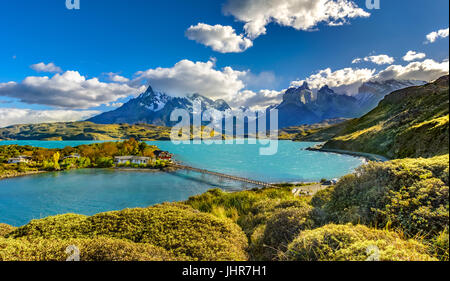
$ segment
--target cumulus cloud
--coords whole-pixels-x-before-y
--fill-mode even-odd
[[[212,48],[215,51],[222,53],[236,53],[243,52],[254,45],[251,39],[246,38],[242,35],[237,35],[233,27],[229,26],[215,25],[213,26],[202,23],[200,23],[195,26],[191,26],[186,32],[186,36],[191,40],[193,40],[199,43]]]
[[[431,59],[426,60],[421,62],[413,62],[405,66],[397,65],[393,65],[388,67],[384,70],[380,71],[374,78],[377,80],[400,79],[401,80],[411,80],[432,81],[440,77],[449,73],[449,61],[445,60],[441,62],[437,62]]]
[[[213,60],[206,62],[194,62],[187,60],[183,60],[168,68],[161,68],[151,69],[144,71],[137,72],[132,82],[133,85],[145,83],[150,85],[156,90],[165,92],[172,95],[181,96],[190,93],[197,93],[213,99],[223,98],[224,99],[229,98],[244,88],[245,85],[242,79],[247,73],[246,71],[240,71],[234,70],[230,67],[225,67],[222,69],[215,69],[215,63]]]
[[[426,34],[427,43],[434,43],[437,39],[442,38],[447,38],[449,35],[449,28],[445,28],[447,29],[443,29],[436,31],[432,32],[427,35]]]
[[[387,55],[372,55],[374,56],[369,56],[362,58],[357,58],[352,61],[352,64],[360,63],[364,61],[366,62],[370,62],[374,63],[378,65],[388,64],[392,64],[395,60],[394,58]]]
[[[263,1],[259,0],[228,0],[224,7],[225,14],[233,15],[238,20],[245,23],[244,28],[248,36],[252,39],[266,33],[266,26],[272,22],[285,26],[293,27],[298,30],[310,30],[316,27],[320,22],[331,26],[345,24],[349,18],[364,17],[369,17],[370,14],[357,6],[353,1],[349,0],[268,0]]]
[[[105,74],[107,75],[109,81],[121,83],[126,83],[130,81],[131,80],[127,78],[117,74],[117,73],[110,72]]]
[[[360,86],[365,82],[369,80],[374,76],[375,70],[366,68],[360,69],[346,68],[333,71],[329,68],[323,70],[320,70],[318,73],[314,74],[303,80],[291,82],[291,86],[296,87],[300,86],[306,81],[312,89],[318,89],[326,85],[336,90],[337,92],[350,94],[351,93],[355,93]]]
[[[418,53],[414,51],[408,51],[404,57],[403,58],[404,61],[411,61],[418,60],[422,59],[426,57],[426,54],[424,53]]]
[[[124,103],[116,102],[118,103],[111,103],[106,106],[110,107],[120,107],[124,105]]]
[[[441,62],[437,62],[431,59],[420,62],[412,62],[405,66],[397,65],[392,65],[378,72],[374,69],[360,69],[346,68],[333,71],[329,68],[321,70],[317,73],[310,76],[303,80],[291,82],[291,86],[296,87],[300,86],[306,81],[312,89],[318,89],[323,86],[327,85],[339,93],[352,94],[357,93],[358,89],[364,82],[373,81],[382,81],[391,79],[404,80],[409,80],[432,81],[440,77],[449,73],[449,61],[445,60]]]
[[[95,107],[115,101],[120,98],[124,98],[131,95],[136,95],[143,91],[145,87],[131,87],[125,84],[111,83],[100,82],[97,78],[87,79],[76,71],[67,71],[62,74],[56,74],[50,78],[46,76],[42,77],[31,76],[26,78],[21,82],[16,82],[0,83],[0,95],[17,99],[22,102],[30,104],[38,104],[52,106],[62,108],[85,109]]]
[[[51,62],[51,63],[46,64],[42,62],[40,63],[34,64],[30,66],[31,68],[37,72],[41,72],[56,73],[61,73],[62,71],[62,69]]]
[[[87,119],[91,117],[100,113],[99,111],[94,111],[90,110],[86,111],[64,110],[34,110],[28,109],[6,108],[0,108],[0,127],[4,127],[12,125],[21,124],[41,123],[50,122],[67,122],[83,120]]]
[[[230,106],[236,108],[241,107],[245,107],[249,108],[253,110],[261,110],[266,108],[271,105],[280,103],[282,100],[282,96],[285,90],[281,91],[269,90],[265,89],[256,92],[248,90],[244,90],[236,94],[229,102]]]

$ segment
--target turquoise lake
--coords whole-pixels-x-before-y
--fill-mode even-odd
[[[44,174],[8,179],[0,181],[0,222],[18,226],[25,224],[31,220],[64,213],[76,213],[90,215],[106,211],[137,207],[145,207],[159,203],[185,200],[191,196],[199,194],[216,187],[231,191],[255,187],[248,184],[220,179],[213,176],[197,174],[193,172],[179,171],[171,173],[159,172],[142,172],[86,169],[82,170]],[[196,167],[233,175],[271,182],[301,182],[318,181],[323,178],[331,179],[350,173],[357,167],[364,163],[364,159],[338,154],[307,151],[306,148],[315,143],[278,141],[278,151],[275,155],[267,156],[259,155],[260,145],[250,144],[184,144],[176,145],[170,142],[149,142],[173,153],[177,161]],[[93,143],[89,141],[1,141],[0,145],[16,144],[50,148],[58,148]]]

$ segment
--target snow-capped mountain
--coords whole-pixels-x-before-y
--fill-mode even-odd
[[[318,123],[326,119],[331,119],[341,117],[350,118],[358,116],[359,110],[356,98],[350,96],[337,94],[327,86],[322,87],[315,95],[312,90],[311,90],[306,82],[301,87],[288,89],[283,96],[283,101],[277,106],[266,109],[269,113],[274,108],[278,110],[279,122],[279,127],[281,128],[306,124],[311,124]]]
[[[113,111],[103,113],[88,120],[95,123],[102,124],[127,123],[130,124],[145,123],[163,126],[173,126],[177,122],[170,122],[170,115],[174,109],[184,109],[192,113],[194,102],[198,101],[201,102],[202,107],[202,111],[210,109],[219,112],[223,112],[231,110],[228,104],[222,100],[218,100],[214,101],[198,94],[192,94],[185,97],[173,97],[161,92],[156,92],[149,86],[145,92],[136,98],[132,99],[119,108]]]
[[[387,95],[395,91],[414,86],[418,86],[426,84],[426,81],[410,80],[394,80],[392,79],[379,82],[366,82],[359,88],[358,93],[354,96],[358,101],[358,103],[361,108],[361,112],[364,114],[368,112],[377,106],[380,101]]]
[[[309,124],[319,123],[326,119],[343,118],[353,118],[361,116],[375,108],[384,97],[392,92],[411,86],[424,85],[424,81],[396,80],[387,80],[380,82],[367,82],[360,87],[358,93],[352,96],[335,93],[331,88],[325,86],[315,93],[309,87],[307,83],[297,88],[290,88],[283,94],[283,100],[280,104],[271,106],[266,109],[267,118],[269,122],[270,110],[278,109],[279,123],[279,128]],[[221,116],[227,120],[240,115],[257,116],[247,107],[242,107],[237,110],[232,110],[226,102],[220,99],[215,101],[198,94],[192,94],[185,97],[173,97],[164,93],[156,92],[149,86],[147,91],[136,98],[131,100],[116,110],[103,113],[88,120],[92,122],[102,124],[125,123],[133,124],[138,123],[145,123],[163,126],[174,126],[176,122],[170,122],[170,115],[174,109],[187,109],[192,115],[194,102],[202,102],[202,112],[212,109],[213,124],[222,122]],[[248,117],[248,122],[257,121]]]

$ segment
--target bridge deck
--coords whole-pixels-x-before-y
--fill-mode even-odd
[[[205,169],[201,169],[185,165],[177,164],[172,164],[171,166],[179,169],[188,170],[200,173],[212,175],[219,177],[233,180],[252,184],[265,187],[277,187],[267,182],[253,180],[241,177],[234,176],[216,172],[210,171]]]

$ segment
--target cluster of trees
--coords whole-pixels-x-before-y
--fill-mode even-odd
[[[106,168],[114,166],[114,156],[125,156],[129,155],[155,158],[155,153],[158,147],[142,142],[137,141],[133,138],[120,142],[110,142],[98,143],[73,147],[68,146],[62,149],[50,149],[27,146],[12,145],[0,146],[0,173],[6,173],[6,171],[33,170],[55,171],[82,168]],[[15,165],[7,165],[8,159],[19,156],[28,156],[31,160],[27,163],[23,163]],[[167,164],[163,161],[156,160],[152,165],[152,168],[162,168]],[[75,154],[78,157],[68,157]]]

